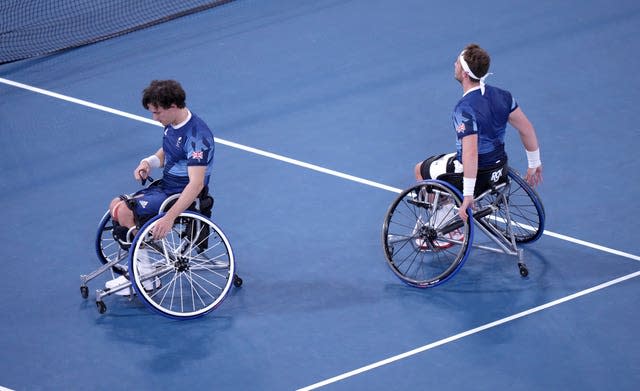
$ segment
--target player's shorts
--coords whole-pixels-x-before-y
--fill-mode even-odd
[[[463,184],[463,166],[456,158],[456,153],[443,154],[430,157],[421,163],[420,172],[423,179],[436,179],[445,181],[451,184],[462,192]],[[493,167],[487,167],[479,168],[476,180],[476,184],[474,192],[474,197],[491,188],[492,185],[506,181],[508,168],[506,159]]]
[[[131,208],[138,221],[142,224],[159,213],[160,208],[163,202],[170,196],[179,192],[174,189],[165,189],[161,186],[150,186],[135,193],[132,198]]]

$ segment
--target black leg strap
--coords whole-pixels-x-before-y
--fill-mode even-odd
[[[139,228],[150,219],[150,217],[145,219],[144,220],[140,218],[136,212],[135,206],[135,202],[134,198],[128,195],[120,195],[119,198],[123,201],[124,201],[126,206],[132,211],[134,219],[135,225],[136,223],[137,228]]]

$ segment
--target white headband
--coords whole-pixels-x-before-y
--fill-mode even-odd
[[[464,50],[460,53],[459,58],[459,60],[462,67],[465,73],[466,73],[471,77],[480,81],[481,94],[484,95],[485,85],[485,81],[488,76],[492,74],[493,73],[488,73],[481,77],[476,76],[470,69],[469,66],[465,60],[464,57],[465,50]]]

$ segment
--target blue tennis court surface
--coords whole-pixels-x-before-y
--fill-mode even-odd
[[[0,199],[5,207],[0,232],[0,257],[4,266],[0,304],[0,385],[14,390],[93,389],[293,390],[298,389],[359,390],[437,389],[442,390],[638,389],[640,383],[639,298],[640,255],[638,213],[640,127],[635,119],[640,92],[640,4],[635,1],[558,1],[431,4],[423,1],[238,1],[113,39],[50,56],[0,65]],[[492,75],[486,82],[510,89],[538,131],[545,173],[539,192],[546,208],[546,235],[524,251],[531,275],[521,279],[514,258],[476,250],[455,278],[435,289],[421,290],[404,285],[386,265],[380,241],[382,221],[398,190],[413,184],[413,164],[428,156],[454,149],[449,115],[462,92],[452,73],[455,56],[469,42],[477,42],[492,54]],[[131,174],[138,161],[158,149],[163,129],[143,120],[151,115],[140,104],[141,91],[153,79],[177,78],[187,90],[187,106],[210,124],[218,140],[212,190],[215,200],[213,219],[229,236],[243,283],[210,315],[191,321],[174,321],[151,312],[139,301],[109,296],[105,315],[97,312],[92,294],[105,280],[92,281],[89,300],[79,296],[80,276],[99,266],[93,245],[99,221],[113,197],[139,188]],[[511,166],[524,171],[527,160],[513,128],[507,138]]]

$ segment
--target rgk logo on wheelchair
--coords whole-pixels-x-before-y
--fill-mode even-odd
[[[503,168],[499,168],[501,169],[495,171],[491,173],[491,177],[490,178],[491,182],[495,183],[499,182],[503,174]]]

